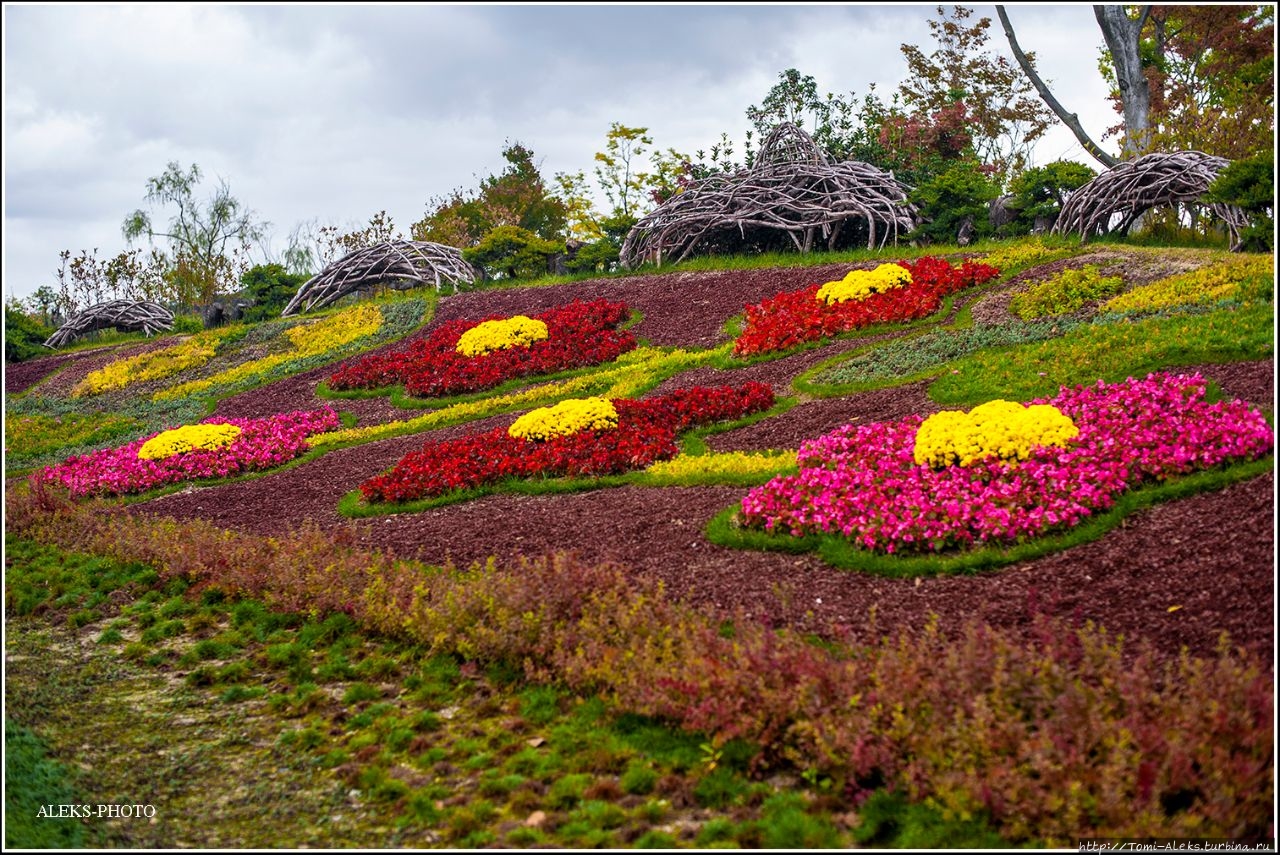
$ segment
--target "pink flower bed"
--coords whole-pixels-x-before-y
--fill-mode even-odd
[[[258,419],[245,419],[212,417],[201,423],[232,424],[242,429],[240,435],[224,448],[213,450],[195,450],[162,459],[148,460],[138,458],[138,450],[156,434],[151,434],[120,447],[69,458],[65,463],[47,468],[36,476],[48,482],[64,485],[76,497],[95,495],[107,496],[141,492],[163,485],[191,479],[227,477],[249,471],[269,469],[293,459],[308,450],[307,436],[340,427],[340,420],[333,410],[327,407],[316,411],[299,411]]]
[[[782,477],[751,491],[742,501],[741,521],[747,526],[797,536],[821,533],[842,535],[865,549],[883,552],[933,552],[982,544],[1008,544],[1075,526],[1091,514],[1111,508],[1119,494],[1142,484],[1266,455],[1273,447],[1272,431],[1261,414],[1242,401],[1205,403],[1205,383],[1200,376],[1150,374],[1146,379],[1063,389],[1056,398],[1032,402],[1052,404],[1074,420],[1081,433],[1064,448],[1040,447],[1021,463],[1005,463],[992,456],[974,465],[934,469],[914,463],[914,434],[924,418],[917,416],[863,426],[847,426],[799,447],[800,474]]]

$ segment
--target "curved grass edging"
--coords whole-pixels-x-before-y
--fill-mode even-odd
[[[961,553],[926,555],[887,555],[860,549],[841,536],[827,534],[796,537],[743,528],[737,521],[739,506],[731,506],[713,518],[706,528],[706,536],[713,544],[736,549],[793,553],[816,553],[823,561],[836,568],[892,578],[906,578],[980,572],[1034,559],[1097,540],[1119,525],[1129,514],[1169,501],[1216,490],[1274,471],[1274,454],[1258,460],[1235,464],[1225,469],[1210,470],[1124,492],[1117,497],[1115,505],[1104,513],[1090,517],[1071,530],[1034,539],[1009,547],[986,547]]]

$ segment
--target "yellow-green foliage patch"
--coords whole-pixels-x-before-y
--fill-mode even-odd
[[[1148,285],[1138,287],[1111,299],[1102,306],[1102,310],[1114,312],[1157,309],[1175,306],[1212,303],[1225,300],[1242,300],[1271,299],[1274,285],[1274,256],[1267,255],[1234,257],[1217,264],[1162,279]]]

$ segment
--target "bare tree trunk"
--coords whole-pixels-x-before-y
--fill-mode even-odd
[[[1069,113],[1050,91],[1038,74],[1017,42],[1013,28],[1003,5],[997,5],[996,10],[1016,61],[1030,80],[1044,102],[1074,134],[1080,143],[1088,153],[1108,168],[1115,166],[1119,161],[1099,147],[1083,128],[1079,121],[1077,114]]]
[[[1130,158],[1145,152],[1149,141],[1150,90],[1148,82],[1142,70],[1139,46],[1140,33],[1151,9],[1150,5],[1142,6],[1137,20],[1130,18],[1122,5],[1094,5],[1095,16],[1103,33],[1115,69],[1117,84],[1120,92],[1125,126],[1124,154]]]

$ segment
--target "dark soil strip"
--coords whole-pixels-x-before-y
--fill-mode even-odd
[[[4,364],[5,394],[18,394],[27,390],[55,372],[65,368],[59,376],[51,381],[42,392],[46,394],[64,396],[88,374],[114,361],[172,345],[173,339],[165,339],[140,342],[128,345],[103,347],[63,354],[53,355],[15,364]]]

